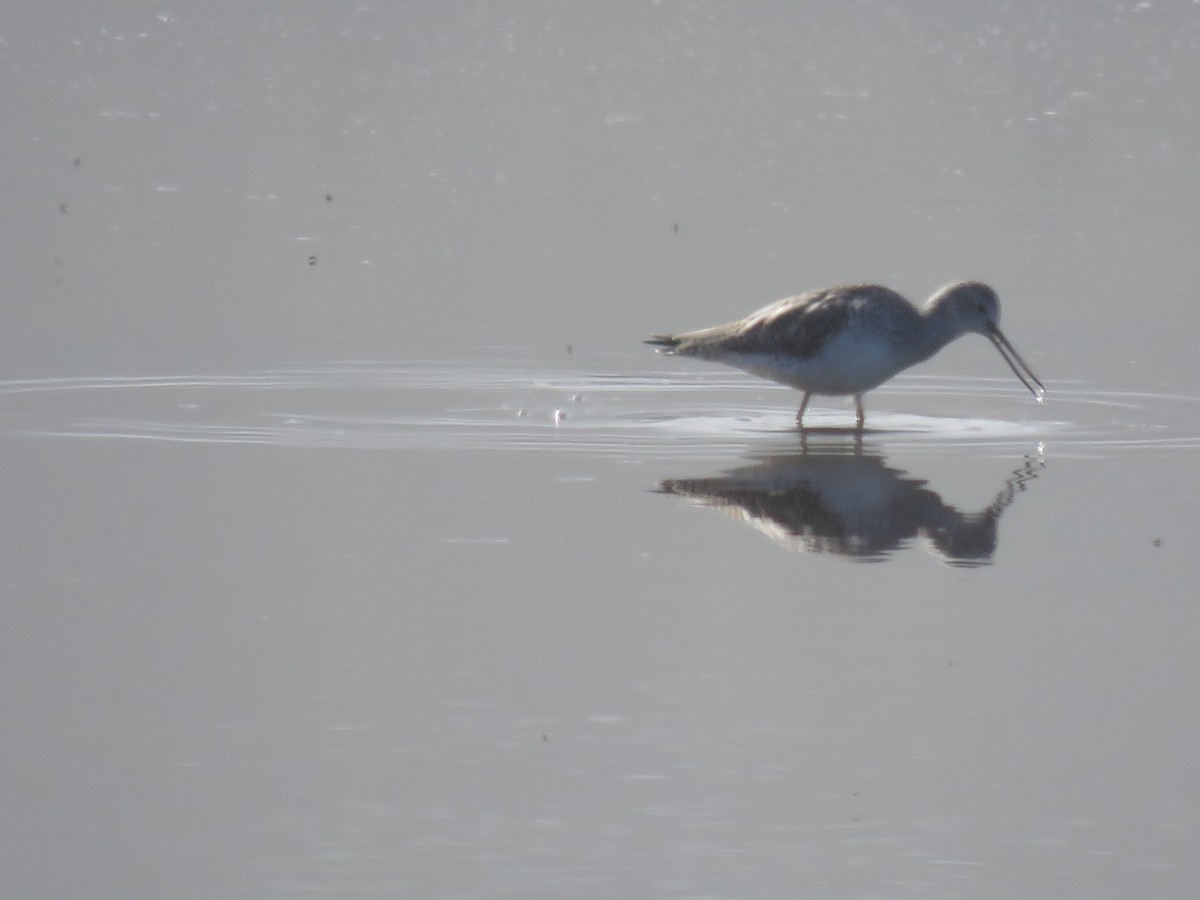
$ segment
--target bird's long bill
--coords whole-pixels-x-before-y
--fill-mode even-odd
[[[998,327],[992,326],[989,330],[989,336],[1005,361],[1038,402],[1043,400],[1046,392],[1044,387],[1028,365],[1005,337]]]

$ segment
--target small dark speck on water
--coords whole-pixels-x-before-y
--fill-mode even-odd
[[[73,160],[73,165],[75,168],[79,168],[81,164],[81,157],[76,156]]]
[[[548,735],[546,734],[542,734],[542,742],[548,742]]]
[[[60,212],[65,214],[68,210],[68,207],[66,203],[60,203],[59,208]]]
[[[567,355],[572,355],[573,353],[573,347],[571,344],[567,344],[569,345],[566,345],[566,351]]]
[[[1162,546],[1162,538],[1154,538],[1152,542],[1153,546],[1157,548]]]
[[[679,231],[679,225],[680,224],[676,223],[673,225],[673,229],[674,233],[678,233]]]
[[[317,263],[317,259],[316,255],[310,255],[308,258],[308,266],[315,266]]]
[[[327,202],[332,202],[334,198],[332,194],[328,192],[325,196],[326,203]]]

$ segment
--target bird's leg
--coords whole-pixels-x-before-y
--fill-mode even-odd
[[[803,429],[803,417],[811,396],[811,392],[804,391],[802,401],[796,416],[796,423],[799,428]]]
[[[856,428],[860,431],[863,429],[865,420],[865,414],[862,402],[862,395],[857,393],[854,397],[856,416]]]

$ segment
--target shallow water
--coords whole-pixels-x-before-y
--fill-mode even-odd
[[[995,5],[945,4],[199,4],[156,10],[110,2],[16,5],[0,17],[5,314],[0,332],[0,679],[0,895],[25,898],[564,897],[761,898],[1191,897],[1200,878],[1198,654],[1200,377],[1194,364],[1200,20],[1194,4]],[[1005,331],[1049,389],[1037,405],[984,340],[969,336],[866,396],[867,431],[856,434],[849,400],[818,398],[796,432],[797,392],[641,347],[644,336],[727,322],[788,294],[836,283],[878,280],[916,300],[960,277],[997,287]]]
[[[1166,894],[1195,874],[1191,850],[1200,827],[1189,778],[1198,735],[1191,688],[1194,677],[1194,504],[1178,494],[1144,503],[1151,484],[1193,483],[1192,398],[1056,386],[1040,407],[1007,380],[904,377],[868,397],[868,432],[855,436],[849,404],[820,404],[807,436],[790,425],[794,392],[711,371],[661,372],[633,354],[597,361],[451,363],[343,362],[221,374],[7,380],[3,397],[8,507],[27,526],[5,545],[7,721],[22,723],[10,765],[24,784],[7,813],[28,841],[91,849],[75,869],[39,872],[36,884],[71,893],[93,884],[166,887],[185,896],[383,895],[388,896],[787,896],[797,888],[845,896],[970,896],[1039,890],[1082,896],[1125,889]]]

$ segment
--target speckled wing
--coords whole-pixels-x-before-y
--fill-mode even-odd
[[[879,285],[866,284],[834,287],[810,292],[772,304],[749,316],[741,322],[739,331],[725,347],[732,352],[786,354],[803,360],[816,355],[831,337],[845,331],[853,331],[865,316],[872,316],[886,309],[899,314],[911,315],[909,304],[898,293]]]
[[[747,317],[723,345],[728,352],[779,354],[787,354],[802,358],[813,356],[831,336],[846,328],[851,311],[847,296],[836,288],[810,292],[776,302]]]
[[[855,326],[864,309],[875,305],[898,306],[905,312],[908,304],[894,291],[878,285],[851,285],[812,291],[772,303],[736,322],[678,335],[657,335],[646,342],[662,347],[669,353],[718,360],[733,354],[787,356],[803,360],[814,356],[831,337]]]
[[[826,339],[845,323],[846,306],[838,300],[836,288],[809,292],[774,302],[739,321],[676,335],[655,335],[646,342],[662,348],[664,353],[720,360],[730,354],[773,354],[785,352],[807,356],[815,352]]]

